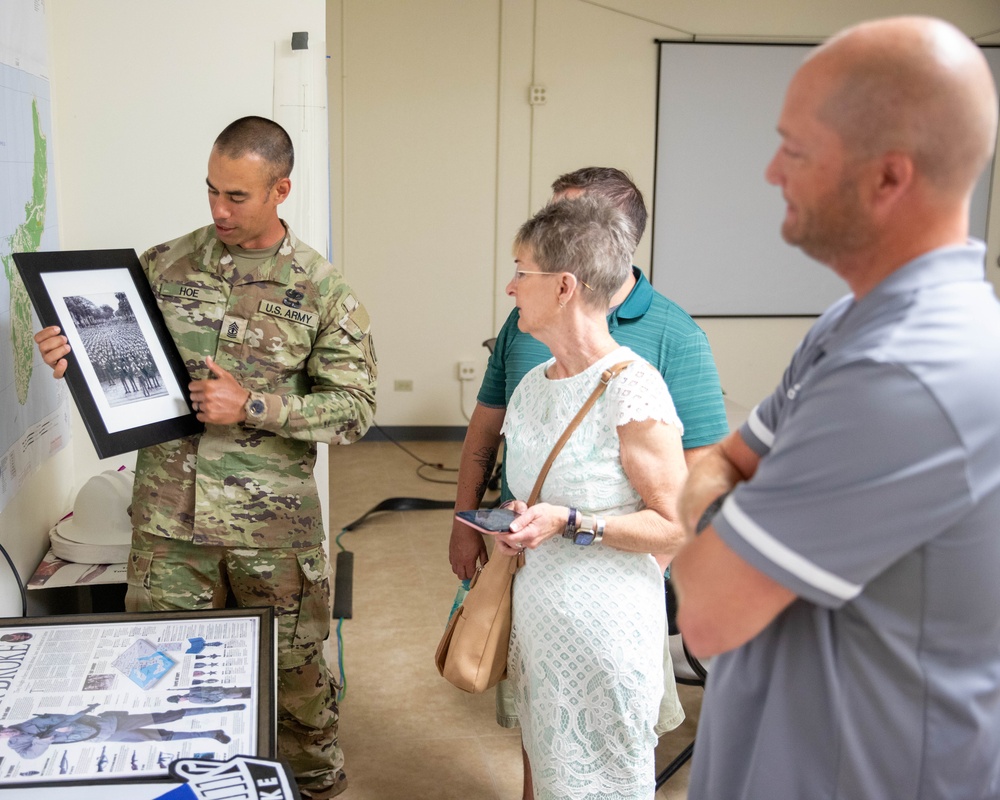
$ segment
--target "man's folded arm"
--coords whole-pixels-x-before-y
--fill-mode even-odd
[[[671,564],[671,577],[677,595],[678,623],[686,645],[696,657],[705,658],[736,648],[753,638],[797,598],[793,592],[746,562],[723,541],[710,522],[706,524],[702,518],[710,508],[738,484],[750,479],[756,471],[761,457],[751,449],[737,430],[717,445],[693,466],[681,496],[679,511],[689,539]]]

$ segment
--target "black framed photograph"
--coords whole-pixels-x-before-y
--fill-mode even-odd
[[[169,782],[176,761],[224,762],[240,756],[276,759],[276,716],[275,629],[273,608],[244,608],[200,611],[74,615],[0,619],[0,792],[102,784]]]
[[[65,378],[99,457],[105,458],[204,431],[191,406],[188,388],[190,377],[165,324],[135,251],[126,249],[16,253],[12,255],[42,326],[59,326],[71,346]]]

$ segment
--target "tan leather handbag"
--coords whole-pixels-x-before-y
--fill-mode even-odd
[[[496,685],[507,673],[507,658],[511,628],[511,597],[514,575],[523,563],[523,553],[513,556],[494,553],[472,579],[469,591],[462,604],[451,617],[434,656],[439,674],[456,687],[470,693],[480,693]],[[622,362],[604,371],[598,385],[556,443],[539,473],[528,501],[529,507],[535,504],[551,464],[569,437],[603,392],[610,381],[632,362]]]

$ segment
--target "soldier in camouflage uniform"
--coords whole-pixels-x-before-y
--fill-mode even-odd
[[[346,788],[342,754],[337,745],[337,686],[326,665],[322,649],[330,628],[329,588],[319,498],[313,475],[317,442],[349,444],[365,434],[375,413],[376,366],[367,313],[335,267],[297,238],[278,217],[277,207],[289,195],[292,160],[291,141],[277,123],[251,116],[232,123],[218,138],[210,156],[207,183],[214,224],[147,251],[141,259],[159,306],[189,372],[192,404],[206,432],[140,450],[131,512],[134,532],[128,571],[128,610],[222,608],[230,589],[240,607],[274,606],[278,630],[279,752],[292,766],[305,797],[331,797]],[[47,328],[36,336],[45,361],[61,376],[68,347],[57,329]]]

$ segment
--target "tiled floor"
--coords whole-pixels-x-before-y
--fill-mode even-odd
[[[356,530],[340,536],[340,545],[353,553],[353,619],[343,621],[342,632],[347,693],[341,705],[341,739],[350,785],[344,796],[350,800],[518,800],[522,794],[519,732],[501,728],[495,723],[493,691],[475,697],[455,689],[438,676],[432,658],[459,585],[450,568],[447,553],[451,514],[448,510],[378,512]],[[360,443],[349,447],[331,448],[331,559],[340,550],[335,541],[343,527],[388,497],[410,497],[453,501],[454,485],[425,481],[416,474],[419,462],[389,442]],[[662,736],[657,751],[658,771],[692,740],[702,690],[680,686],[682,701],[690,718],[678,730]],[[460,443],[407,441],[404,446],[423,461],[455,468],[458,464]],[[689,766],[685,766],[656,794],[657,800],[684,800]],[[424,468],[420,471],[432,480],[452,482],[455,473]],[[334,643],[331,662],[336,664]]]

